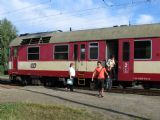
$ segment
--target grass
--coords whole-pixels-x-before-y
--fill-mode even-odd
[[[103,116],[101,114],[97,113],[90,113],[88,112],[84,109],[75,109],[68,107],[64,106],[52,105],[45,105],[29,103],[7,103],[3,104],[0,104],[0,120],[103,120]]]

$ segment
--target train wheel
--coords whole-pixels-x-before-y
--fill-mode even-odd
[[[144,89],[150,89],[150,87],[151,87],[149,83],[143,83],[142,85]]]
[[[128,86],[127,85],[124,81],[124,84],[123,82],[119,84],[119,88],[124,89]]]
[[[14,76],[10,75],[9,78],[9,79],[11,82],[12,83],[16,83],[16,76]]]
[[[28,84],[27,81],[27,77],[23,76],[22,76],[18,77],[18,78],[22,86],[26,86]]]

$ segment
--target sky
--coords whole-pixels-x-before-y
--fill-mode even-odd
[[[0,0],[0,20],[6,18],[18,29],[18,34],[31,33],[42,32],[62,30],[63,31],[69,31],[71,26],[73,31],[80,30],[88,29],[101,28],[112,27],[116,25],[120,26],[121,25],[134,25],[145,24],[160,23],[160,0]]]

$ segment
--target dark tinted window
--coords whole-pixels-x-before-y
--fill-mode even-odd
[[[29,47],[28,50],[28,60],[39,60],[39,47]]]
[[[55,45],[54,52],[54,59],[63,60],[68,60],[68,45],[57,45],[56,47]]]
[[[90,43],[90,47],[89,45],[90,51],[90,55],[89,53],[90,57],[88,58],[93,59],[98,59],[98,43]]]
[[[151,57],[151,41],[134,41],[134,59],[150,59]]]
[[[130,59],[130,46],[129,42],[124,42],[123,45],[123,61],[129,61]]]
[[[78,45],[76,44],[74,44],[74,60],[77,60],[78,56]]]
[[[81,60],[84,60],[85,58],[85,44],[81,44],[81,51],[80,49],[81,55]]]

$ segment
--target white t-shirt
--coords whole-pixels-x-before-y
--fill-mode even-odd
[[[69,67],[69,72],[70,76],[76,77],[75,76],[75,71],[73,67]]]
[[[109,59],[107,63],[107,66],[112,68],[113,67],[115,66],[115,61],[111,59]]]

